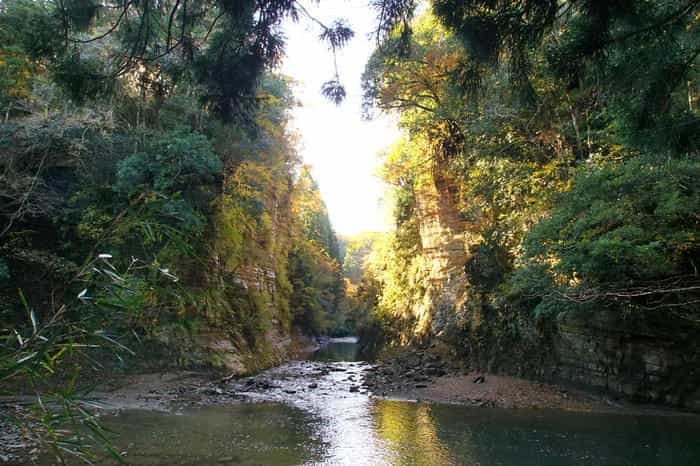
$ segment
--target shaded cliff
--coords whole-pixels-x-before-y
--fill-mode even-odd
[[[563,15],[534,9],[524,13],[507,1],[486,7],[480,2],[443,1],[414,18],[409,32],[389,34],[367,63],[363,84],[367,108],[396,114],[405,134],[384,156],[381,175],[390,187],[396,229],[376,244],[367,266],[366,289],[376,291],[367,301],[373,313],[366,334],[394,346],[442,341],[450,348],[447,354],[474,368],[580,384],[647,401],[697,408],[700,281],[700,245],[698,241],[700,201],[697,131],[700,114],[694,103],[696,75],[689,65],[699,58],[677,44],[695,40],[697,16],[689,9],[675,19],[673,27],[655,34],[652,41],[590,41],[607,33],[612,38],[633,25],[650,24],[668,7],[664,2],[647,2],[644,9],[607,9],[591,11],[588,4],[575,4]]]
[[[423,173],[415,190],[415,219],[419,226],[421,249],[414,259],[421,264],[418,287],[424,293],[413,302],[405,320],[411,324],[400,326],[398,341],[418,343],[441,342],[447,344],[456,358],[468,368],[598,389],[639,401],[661,403],[696,410],[700,409],[700,332],[697,325],[656,312],[632,315],[602,310],[594,314],[571,312],[561,314],[554,320],[524,313],[502,298],[484,292],[470,282],[470,252],[481,240],[468,231],[470,225],[461,216],[454,192],[459,185],[438,173],[446,168],[435,163],[432,169]]]

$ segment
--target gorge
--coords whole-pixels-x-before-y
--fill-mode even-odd
[[[700,5],[697,1],[489,0],[376,0],[351,6],[358,32],[323,0],[164,1],[0,0],[0,366],[0,462],[15,464],[129,463],[148,464],[695,464],[700,456],[694,440],[700,403],[700,190],[698,83]],[[359,163],[383,141],[391,142],[376,158],[391,225],[360,233],[334,230],[377,215],[366,202],[377,186],[346,163],[354,150]],[[297,81],[320,82],[318,95],[330,102],[298,113],[307,89]],[[337,171],[316,169],[307,159],[339,161]],[[324,139],[324,145],[303,145],[309,133]],[[286,77],[284,69],[308,73]]]

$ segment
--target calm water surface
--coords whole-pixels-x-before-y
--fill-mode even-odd
[[[128,451],[126,458],[136,465],[480,465],[557,466],[576,465],[625,466],[700,465],[700,420],[695,417],[616,416],[545,411],[492,409],[381,400],[372,398],[369,393],[350,391],[350,387],[359,385],[365,363],[355,361],[356,347],[346,341],[331,344],[312,361],[294,362],[267,372],[265,376],[274,386],[268,390],[248,393],[251,403],[188,410],[174,414],[132,411],[107,419],[108,426],[120,433],[119,447]],[[234,384],[229,388],[243,394],[247,386]]]
[[[339,338],[331,339],[330,343],[326,345],[312,355],[312,360],[319,361],[339,361],[352,362],[358,360],[358,352],[359,346],[355,337],[349,337],[345,338]]]

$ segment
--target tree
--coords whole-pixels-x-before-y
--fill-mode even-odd
[[[376,252],[368,270],[380,289],[374,314],[394,318],[393,329],[412,329],[410,319],[424,312],[418,290],[429,282],[421,276],[420,249],[421,204],[429,203],[419,188],[427,180],[436,186],[442,203],[451,203],[464,223],[464,245],[467,255],[463,276],[465,304],[459,311],[495,315],[489,326],[509,328],[523,316],[550,316],[577,308],[591,311],[667,309],[669,323],[677,313],[693,321],[697,289],[693,212],[698,208],[693,190],[686,185],[695,169],[693,159],[697,154],[697,33],[698,2],[480,1],[439,0],[407,29],[392,23],[369,62],[363,79],[366,109],[398,113],[407,136],[386,155],[381,175],[392,187],[397,228]],[[410,16],[409,2],[384,2]]]
[[[298,174],[292,208],[296,220],[294,238],[289,261],[289,277],[293,291],[291,300],[294,319],[298,326],[315,334],[336,333],[347,333],[346,319],[344,301],[345,289],[339,257],[338,241],[332,228],[325,204],[322,200],[318,186],[310,173],[309,167],[303,166]]]
[[[538,300],[535,312],[541,313],[583,309],[591,311],[606,308],[628,311],[656,310],[684,316],[696,322],[699,287],[696,262],[700,256],[700,244],[697,237],[698,221],[696,213],[700,210],[700,192],[693,181],[700,173],[700,166],[695,158],[670,159],[660,164],[655,157],[646,156],[628,160],[622,163],[608,163],[596,168],[579,170],[571,190],[561,195],[552,213],[529,233],[524,245],[525,266],[513,278],[515,289],[524,296]]]
[[[104,3],[87,0],[59,2],[36,2],[28,0],[10,0],[3,5],[2,24],[6,27],[8,43],[19,43],[32,57],[50,64],[54,74],[76,100],[83,98],[88,83],[107,88],[117,77],[142,74],[144,69],[156,64],[170,69],[178,79],[189,78],[205,89],[202,98],[222,119],[245,118],[257,104],[256,91],[263,74],[276,66],[283,55],[284,41],[280,30],[282,22],[288,18],[296,21],[304,17],[318,27],[320,40],[328,43],[333,56],[353,37],[353,32],[343,20],[336,20],[328,25],[313,16],[296,0],[233,1],[211,0],[194,2],[189,0],[171,0],[160,2],[112,1]],[[323,93],[336,102],[342,101],[345,92],[336,68],[335,76],[324,85]],[[80,85],[80,77],[90,77]]]

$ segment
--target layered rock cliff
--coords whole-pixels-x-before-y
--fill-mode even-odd
[[[444,168],[437,161],[431,170],[423,174],[415,192],[417,209],[415,214],[418,221],[422,247],[420,260],[423,267],[423,299],[415,303],[412,310],[415,334],[424,335],[424,339],[445,340],[466,364],[473,368],[586,387],[644,402],[661,403],[700,411],[700,336],[697,327],[674,318],[669,314],[624,315],[609,311],[588,315],[562,314],[554,321],[545,321],[485,302],[471,286],[465,266],[469,257],[469,248],[478,238],[469,233],[469,225],[460,216],[454,193],[455,184],[445,174]]]

